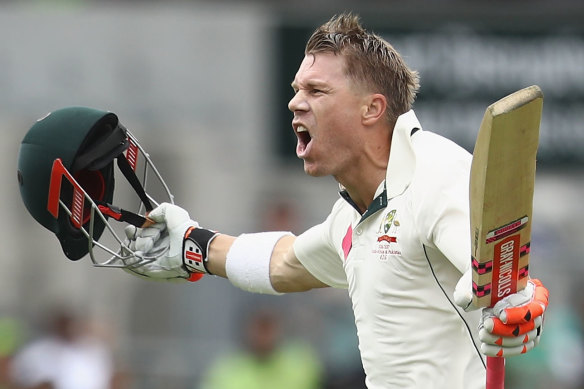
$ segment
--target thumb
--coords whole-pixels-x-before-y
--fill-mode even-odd
[[[180,207],[173,204],[167,203],[161,203],[160,205],[150,212],[147,216],[154,221],[158,223],[165,223],[170,230],[190,220],[190,216],[186,210]]]
[[[138,231],[137,227],[136,227],[132,225],[129,225],[124,228],[124,232],[128,240],[134,240],[136,237]]]
[[[457,283],[453,295],[455,303],[466,311],[469,311],[474,309],[471,303],[473,298],[472,285],[472,269],[469,268],[461,277]]]
[[[159,223],[165,223],[166,221],[166,216],[167,208],[172,204],[164,202],[163,202],[147,214],[147,217],[152,220]]]

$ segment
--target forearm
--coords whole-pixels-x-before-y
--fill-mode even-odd
[[[126,247],[133,252],[146,253],[146,258],[157,258],[142,265],[127,269],[132,273],[145,278],[197,281],[205,274],[211,274],[228,279],[233,285],[250,292],[274,294],[299,291],[326,286],[312,276],[296,258],[293,247],[296,237],[288,231],[278,231],[242,234],[237,237],[227,235],[200,227],[198,223],[192,220],[184,209],[169,203],[162,203],[148,215],[156,224],[138,229],[132,226],[133,230],[126,232],[129,240]],[[163,230],[169,231],[164,240],[160,237]]]
[[[269,261],[269,279],[271,284],[275,291],[281,293],[306,291],[314,288],[318,288],[327,286],[312,276],[302,265],[294,255],[293,244],[296,236],[288,235],[280,238],[274,245],[270,255],[265,257],[255,257],[252,255],[245,261],[265,261]],[[236,239],[247,239],[244,237],[235,237],[221,234],[212,241],[209,247],[207,267],[208,271],[213,274],[222,277],[227,278],[226,262],[233,244]]]
[[[225,278],[227,278],[225,267],[226,259],[228,252],[236,238],[236,237],[224,234],[220,234],[212,241],[209,247],[208,256],[207,268],[210,273]]]
[[[281,293],[300,292],[310,290],[316,288],[329,287],[317,279],[309,272],[305,268],[296,257],[293,248],[293,243],[297,237],[289,236],[281,239],[276,246],[270,264],[270,278],[274,289]]]

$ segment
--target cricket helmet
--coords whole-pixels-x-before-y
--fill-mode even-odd
[[[164,181],[136,139],[121,123],[115,113],[84,107],[68,107],[51,112],[40,119],[29,129],[21,143],[18,154],[18,169],[17,173],[21,196],[26,208],[36,221],[56,235],[66,256],[72,260],[77,260],[90,253],[94,265],[122,267],[139,264],[118,233],[109,223],[110,218],[139,225],[145,221],[138,213],[145,210],[150,211],[157,202],[146,191],[146,177],[149,170],[153,171],[164,189],[171,203],[173,198]],[[114,161],[140,199],[137,213],[123,210],[113,206],[115,182],[114,177]],[[120,247],[116,249],[111,249],[97,242],[107,230]],[[105,262],[98,260],[94,252],[95,246],[106,252],[108,258]],[[140,154],[143,159],[141,163],[144,173],[141,180],[136,173]]]

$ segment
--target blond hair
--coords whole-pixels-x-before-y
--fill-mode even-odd
[[[306,44],[305,54],[313,54],[327,52],[345,56],[346,74],[372,92],[384,94],[388,102],[388,110],[387,115],[390,123],[395,123],[397,117],[411,109],[419,86],[419,77],[417,72],[410,69],[406,64],[399,53],[384,39],[366,30],[361,26],[359,17],[350,13],[345,13],[331,17],[329,21],[316,29]]]

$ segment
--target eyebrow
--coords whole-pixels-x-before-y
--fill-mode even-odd
[[[317,80],[310,80],[305,83],[307,89],[318,88],[316,89],[321,89],[324,87],[326,87],[327,83],[323,81]],[[292,81],[290,85],[294,89],[299,89],[298,83],[296,81]]]

